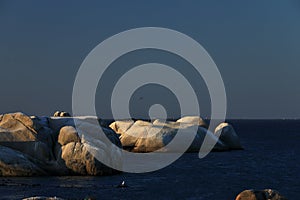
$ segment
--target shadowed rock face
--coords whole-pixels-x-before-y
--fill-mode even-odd
[[[240,193],[236,198],[236,200],[287,200],[287,198],[286,198],[280,194],[279,193],[278,191],[270,189],[267,189],[263,190],[246,190]]]
[[[230,124],[226,123],[222,123],[216,127],[215,131],[215,135],[220,138],[218,139],[229,148],[234,150],[235,149],[243,149],[242,144],[241,146],[239,138],[234,129]]]
[[[116,121],[110,124],[110,128],[120,135],[120,140],[124,149],[135,152],[146,152],[159,151],[161,150],[171,152],[176,152],[180,150],[175,147],[169,148],[167,146],[176,135],[178,131],[180,131],[187,136],[192,135],[196,131],[195,137],[191,145],[187,150],[189,152],[198,152],[206,136],[209,140],[208,141],[215,143],[213,150],[218,151],[224,151],[232,149],[240,149],[242,148],[239,142],[239,139],[232,126],[224,123],[217,128],[217,134],[213,134],[204,127],[208,127],[201,118],[196,116],[188,116],[180,119],[175,122],[171,121],[165,121],[157,119],[152,122],[138,120],[134,122],[133,120]],[[218,135],[219,131],[221,136],[218,140]]]
[[[26,156],[22,153],[18,151],[16,151],[10,148],[2,146],[0,146],[0,176],[18,176],[20,175],[25,176],[46,175],[46,172],[45,172],[41,169],[32,161]]]
[[[46,175],[107,175],[116,173],[117,171],[113,170],[100,162],[98,158],[102,159],[109,164],[121,165],[121,150],[117,147],[122,147],[117,134],[113,131],[106,128],[101,129],[98,124],[98,121],[94,119],[87,120],[86,118],[58,117],[53,118],[43,117],[30,117],[22,113],[13,113],[9,114],[0,115],[0,175],[5,176],[23,176]],[[105,139],[112,142],[110,146],[104,143]],[[74,120],[77,120],[77,126],[75,129]]]

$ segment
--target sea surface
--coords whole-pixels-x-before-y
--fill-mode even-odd
[[[39,196],[55,196],[68,199],[83,199],[87,197],[93,197],[96,199],[188,199],[211,200],[234,200],[237,194],[246,189],[260,189],[271,188],[277,190],[289,199],[300,199],[300,120],[228,120],[234,127],[238,135],[245,150],[232,151],[226,152],[212,152],[203,159],[199,159],[197,153],[189,153],[185,154],[178,160],[171,165],[165,168],[155,172],[140,174],[134,174],[124,173],[112,176],[98,177],[81,176],[69,177],[30,177],[20,178],[4,177],[0,178],[0,199],[21,199],[26,197]],[[128,187],[124,188],[115,187],[124,180]]]

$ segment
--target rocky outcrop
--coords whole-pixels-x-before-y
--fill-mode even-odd
[[[155,151],[172,152],[181,152],[186,150],[189,152],[198,152],[203,143],[204,139],[214,145],[213,150],[218,151],[223,151],[242,148],[237,135],[232,126],[226,123],[219,124],[214,134],[206,129],[207,125],[200,117],[187,116],[176,121],[165,121],[157,119],[151,122],[139,120],[135,121],[131,120],[116,121],[107,126],[109,120],[101,120],[91,116],[73,117],[46,117],[28,116],[22,113],[13,113],[9,114],[0,115],[0,172],[2,176],[22,176],[45,175],[107,175],[117,173],[116,169],[121,169],[122,163],[121,148],[135,152],[151,152]],[[190,146],[186,149],[182,149],[183,144],[189,144],[192,141]],[[176,136],[180,140],[173,140]]]
[[[0,145],[5,146],[24,153],[34,158],[40,159],[42,161],[47,161],[53,159],[53,155],[51,151],[53,144],[53,133],[51,129],[46,127],[42,128],[40,124],[36,121],[32,120],[29,116],[25,115],[22,113],[14,113],[10,114],[5,114],[0,117]]]
[[[188,136],[192,134],[196,131],[197,132],[193,141],[189,148],[186,150],[189,152],[198,152],[203,142],[205,136],[208,136],[210,142],[215,143],[214,150],[223,151],[228,150],[228,147],[221,142],[215,135],[202,126],[207,126],[201,118],[197,117],[185,117],[174,122],[170,121],[165,122],[165,121],[157,119],[152,122],[143,121],[139,120],[135,121],[130,120],[122,121],[117,121],[113,122],[110,126],[116,133],[120,134],[120,138],[123,148],[130,151],[137,152],[148,152],[164,150],[163,151],[175,152],[181,149],[179,148],[167,148],[167,146],[172,140],[176,135],[178,131],[179,131]]]
[[[30,117],[22,113],[14,113],[10,114],[0,115],[0,172],[2,176],[22,176],[45,175],[107,175],[116,173],[117,171],[110,168],[100,162],[99,159],[109,164],[121,166],[121,144],[117,134],[113,131],[104,127],[100,128],[97,120],[91,119],[66,117],[68,118],[55,117],[51,118],[47,117],[38,117],[34,116]],[[105,142],[105,139],[110,140],[110,143]],[[74,119],[77,122],[75,127]],[[100,134],[101,131],[105,134]]]
[[[278,191],[270,189],[266,189],[264,190],[246,190],[242,192],[237,196],[235,200],[287,200],[287,198],[286,198],[279,193]]]
[[[243,149],[243,148],[240,142],[239,138],[234,129],[230,124],[226,123],[221,123],[221,124],[217,126],[215,130],[215,134],[223,144],[225,144],[228,148],[233,150],[238,149]]]

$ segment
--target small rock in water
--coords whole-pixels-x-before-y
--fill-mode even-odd
[[[120,188],[124,188],[129,186],[124,182],[126,181],[122,181],[117,187]]]
[[[270,189],[266,189],[264,190],[245,190],[238,195],[235,200],[287,200],[287,198],[286,198],[280,194],[279,193],[278,191]]]
[[[36,196],[38,197],[33,197],[25,198],[22,200],[64,200],[64,199],[56,197],[50,197]]]
[[[71,115],[67,112],[61,111],[57,111],[52,115],[55,117],[71,117]]]

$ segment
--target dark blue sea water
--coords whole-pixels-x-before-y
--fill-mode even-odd
[[[240,138],[245,150],[225,152],[213,152],[203,159],[199,159],[196,153],[186,154],[174,163],[166,168],[155,172],[140,174],[131,174],[125,173],[113,176],[101,177],[70,177],[0,178],[0,199],[20,199],[32,196],[55,196],[70,199],[83,199],[88,196],[98,199],[192,199],[215,200],[233,200],[238,193],[245,189],[261,189],[270,188],[278,190],[284,195],[290,199],[300,199],[300,147],[299,143],[300,139],[300,120],[228,120],[234,127]],[[129,187],[125,188],[119,188],[115,187],[124,179]]]

